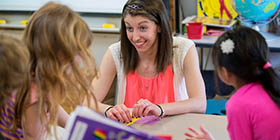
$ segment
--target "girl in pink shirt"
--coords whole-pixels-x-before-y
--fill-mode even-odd
[[[231,140],[280,140],[280,120],[279,122],[280,114],[280,78],[270,64],[268,55],[269,51],[265,39],[255,30],[245,27],[238,27],[223,34],[216,42],[213,48],[213,60],[215,68],[221,80],[227,84],[235,87],[237,91],[230,99],[227,103],[226,106],[228,122],[228,129]],[[201,127],[202,134],[191,128],[189,129],[197,135],[193,135],[189,133],[185,134],[192,139],[205,139],[209,140],[214,139],[208,131]]]

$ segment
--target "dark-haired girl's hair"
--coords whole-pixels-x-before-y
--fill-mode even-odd
[[[238,78],[246,83],[256,82],[260,82],[269,95],[276,104],[280,109],[280,80],[279,76],[272,67],[264,68],[264,66],[269,60],[269,50],[266,42],[263,36],[258,32],[250,28],[242,26],[238,26],[232,30],[228,31],[218,38],[218,39],[214,45],[213,50],[212,56],[215,69],[218,69],[222,67],[226,68],[228,71],[236,75]],[[227,54],[222,52],[221,44],[227,40],[232,40],[234,44],[233,52]]]

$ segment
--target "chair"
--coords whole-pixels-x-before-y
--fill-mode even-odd
[[[206,114],[217,115],[226,115],[226,110],[225,106],[227,101],[229,100],[225,99],[207,99],[207,103]]]
[[[229,86],[224,83],[219,79],[217,79],[218,81],[218,85],[216,85],[214,77],[215,77],[214,71],[210,70],[203,70],[201,71],[202,75],[202,76],[204,80],[206,88],[206,93],[207,99],[211,99],[215,97],[216,95],[217,94],[221,96],[226,96],[231,94],[234,89],[233,87]]]

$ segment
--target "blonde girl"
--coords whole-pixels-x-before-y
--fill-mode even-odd
[[[27,91],[19,96],[16,106],[16,116],[18,120],[23,120],[24,136],[27,139],[43,139],[45,128],[49,133],[51,124],[55,126],[59,125],[63,127],[68,119],[68,115],[60,105],[64,105],[65,109],[70,112],[78,105],[83,105],[86,101],[86,105],[91,106],[96,105],[93,101],[94,97],[91,86],[91,82],[95,75],[95,61],[88,49],[92,42],[92,35],[86,23],[82,20],[80,16],[68,7],[63,5],[52,2],[46,4],[33,14],[29,21],[27,26],[24,30],[23,39],[27,46],[31,56],[31,65],[32,81]],[[26,106],[27,101],[30,105]],[[37,131],[39,133],[33,133]]]

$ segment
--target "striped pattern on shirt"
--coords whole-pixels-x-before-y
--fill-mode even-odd
[[[23,132],[21,127],[20,126],[15,130],[17,131],[11,132],[7,131],[7,130],[11,125],[14,119],[15,119],[14,114],[15,114],[14,111],[15,97],[11,97],[13,98],[9,98],[6,104],[1,108],[0,109],[1,116],[0,121],[0,131],[3,137],[7,140],[23,140]]]

